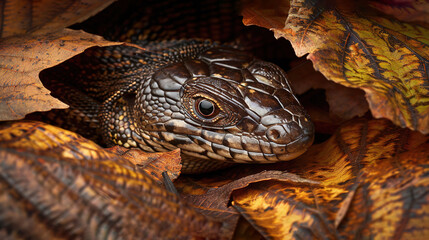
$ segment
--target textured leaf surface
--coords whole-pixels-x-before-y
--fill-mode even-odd
[[[170,179],[170,180],[174,181],[180,174],[181,166],[180,148],[175,150],[167,152],[163,152],[147,153],[139,149],[134,148],[130,149],[125,148],[120,146],[114,146],[108,150],[120,155],[124,158],[128,160],[133,163],[159,183],[164,183],[162,173],[166,171]]]
[[[0,39],[0,120],[14,120],[23,118],[26,114],[37,111],[47,111],[53,108],[65,108],[68,106],[49,95],[49,91],[45,89],[39,79],[39,72],[46,68],[52,67],[92,46],[105,46],[117,44],[113,42],[109,42],[98,36],[93,35],[80,31],[65,29],[62,31],[44,35],[30,35]]]
[[[329,117],[338,124],[357,116],[362,117],[369,109],[363,91],[358,89],[345,87],[342,85],[329,81],[319,72],[315,71],[310,61],[306,60],[306,61],[293,68],[287,72],[288,78],[296,94],[302,94],[312,88],[315,89],[325,89],[326,100],[329,105]],[[313,121],[317,120],[311,115],[311,111],[309,111]]]
[[[244,25],[255,25],[263,27],[269,29],[279,29],[284,27],[284,22],[287,16],[290,5],[289,1],[269,0],[262,1],[248,0],[243,0],[243,7],[242,12]]]
[[[296,175],[280,171],[263,171],[258,173],[247,175],[243,174],[243,177],[236,174],[231,174],[226,171],[226,174],[222,174],[223,176],[216,174],[211,174],[204,178],[181,177],[175,184],[184,199],[205,215],[217,220],[227,223],[231,227],[230,232],[231,236],[234,231],[239,215],[235,209],[230,206],[230,195],[235,190],[243,188],[253,183],[274,179],[282,181],[289,181],[299,183],[306,182],[315,183],[317,182],[303,179]]]
[[[131,162],[111,152],[106,151],[94,143],[75,134],[49,125],[36,122],[16,122],[2,125],[0,131],[0,223],[0,235],[1,239],[17,238],[40,239],[73,239],[77,238],[98,239],[188,239],[203,238],[224,239],[222,224],[208,220],[183,203],[174,195],[168,192]]]
[[[425,239],[429,237],[429,226],[426,221],[429,217],[429,136],[397,127],[386,120],[358,120],[342,126],[326,143],[313,146],[307,153],[293,161],[274,165],[274,169],[285,169],[303,178],[320,182],[320,184],[301,183],[261,182],[233,193],[234,205],[261,233],[274,239],[304,239],[308,238],[347,239],[377,238],[384,239]]]
[[[392,18],[373,15],[369,6],[363,9],[354,1],[335,2],[327,1],[291,0],[288,17],[284,21],[284,28],[267,27],[272,29],[277,37],[284,37],[291,41],[297,55],[301,56],[308,54],[308,58],[313,62],[315,69],[321,72],[329,79],[346,86],[364,90],[372,113],[375,117],[391,119],[395,124],[425,133],[429,132],[429,86],[428,82],[429,52],[429,30],[417,24],[406,23]],[[261,16],[262,20],[271,17],[267,16]],[[260,22],[256,20],[252,24]]]
[[[374,1],[369,1],[369,4],[373,7],[387,14],[394,16],[400,20],[409,22],[416,21],[427,23],[429,23],[429,1],[425,0],[376,0]]]
[[[60,30],[73,24],[84,20],[95,14],[116,0],[64,0],[60,1],[54,0],[3,0],[0,5],[0,17],[2,20],[0,23],[0,37],[3,38],[11,36],[23,34],[36,31],[40,34],[54,32]]]

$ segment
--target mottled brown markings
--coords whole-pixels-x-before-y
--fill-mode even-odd
[[[43,181],[35,181],[34,184],[39,184],[44,185],[39,187],[34,186],[32,187],[26,185],[19,188],[21,182],[26,183],[14,178],[22,175],[18,174],[14,174],[8,175],[8,172],[13,169],[14,165],[9,165],[9,171],[0,171],[0,175],[2,176],[3,180],[7,182],[12,189],[12,187],[17,191],[18,191],[22,198],[29,202],[33,208],[37,210],[39,216],[45,216],[47,210],[51,207],[46,202],[44,206],[41,201],[47,195],[55,194],[57,197],[53,196],[46,199],[57,200],[59,195],[63,201],[67,199],[71,202],[73,202],[75,207],[80,210],[85,209],[89,206],[91,219],[93,217],[101,217],[103,214],[103,209],[92,204],[92,199],[88,199],[82,192],[83,188],[88,186],[86,182],[80,189],[75,189],[73,190],[63,183],[62,178],[58,178],[57,176],[50,174],[48,169],[37,161],[32,161],[30,164],[26,165],[26,160],[21,160],[21,165],[19,165],[25,169],[17,168],[14,171],[24,172],[28,171],[26,177],[30,177],[33,174],[37,174],[31,179],[37,179],[43,176]],[[47,185],[53,185],[57,188],[61,189],[56,195],[52,186],[45,186]],[[66,214],[70,206],[69,205],[64,208],[61,215]],[[51,202],[58,207],[63,205],[55,201]],[[71,236],[69,232],[64,234]],[[25,190],[27,186],[29,190]],[[65,198],[66,195],[70,198]],[[76,203],[80,206],[75,206]],[[22,153],[17,155],[24,155]],[[57,216],[56,217],[61,218],[61,216]],[[12,149],[11,152],[15,152]],[[42,192],[38,191],[42,190]]]
[[[406,177],[406,169],[401,163],[398,159],[400,154],[405,151],[405,147],[407,142],[408,141],[410,136],[410,132],[404,129],[400,129],[402,130],[399,130],[398,137],[396,138],[395,147],[395,152],[392,161],[392,165],[396,166],[397,169],[399,169],[400,174],[402,178]]]
[[[17,237],[26,238],[34,236],[37,236],[38,232],[36,231],[43,231],[41,238],[48,239],[54,238],[54,233],[51,229],[47,228],[46,224],[40,221],[38,217],[35,217],[35,214],[31,215],[33,217],[28,217],[28,212],[34,212],[34,210],[29,202],[24,200],[19,201],[18,197],[20,194],[13,189],[8,183],[0,179],[0,188],[1,192],[0,197],[5,201],[14,202],[14,205],[9,204],[5,204],[1,207],[3,211],[3,216],[0,216],[0,220],[4,223],[2,227],[3,231],[0,236],[6,238],[4,231],[11,232]],[[23,227],[17,231],[13,231],[13,227],[15,227],[25,221],[33,227],[30,229],[26,229]],[[22,215],[24,218],[23,220]]]
[[[4,20],[5,16],[5,7],[6,1],[0,1],[0,37],[4,36],[3,35]]]
[[[393,239],[402,239],[402,237],[405,232],[406,227],[410,227],[408,225],[410,219],[410,215],[413,208],[416,203],[416,199],[413,192],[414,188],[415,187],[412,187],[402,192],[403,195],[408,195],[407,192],[409,193],[409,196],[403,196],[408,200],[406,201],[402,201],[402,203],[406,206],[401,206],[404,210],[402,213],[401,221],[395,226],[395,232],[392,238]]]
[[[339,134],[335,134],[335,140],[340,149],[350,160],[349,162],[350,162],[353,167],[352,169],[354,176],[357,176],[361,169],[361,165],[360,161],[366,156],[362,155],[366,152],[366,136],[368,128],[368,126],[366,122],[361,122],[360,127],[361,125],[360,131],[359,138],[360,136],[359,142],[364,145],[358,145],[361,147],[358,152],[360,153],[355,153],[355,149],[351,149],[348,145],[341,137],[345,134],[343,133]],[[365,135],[362,134],[365,133]]]

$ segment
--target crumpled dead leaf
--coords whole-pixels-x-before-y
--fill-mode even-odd
[[[181,177],[175,184],[180,193],[180,194],[185,201],[192,204],[197,210],[207,216],[219,221],[228,223],[230,234],[232,235],[240,215],[230,206],[230,196],[232,192],[238,189],[244,188],[250,184],[271,180],[284,181],[298,183],[309,183],[316,184],[318,182],[301,178],[297,175],[285,172],[272,170],[273,171],[263,171],[245,176],[234,179],[230,174],[226,173],[225,178],[224,178],[219,175],[210,175],[206,178],[200,179],[195,179],[191,177]]]
[[[53,108],[67,108],[67,105],[50,96],[48,90],[44,88],[38,77],[39,71],[54,66],[80,53],[91,46],[106,46],[120,44],[107,41],[101,37],[80,31],[69,30],[63,28],[72,24],[86,19],[110,4],[113,0],[104,1],[98,0],[68,0],[59,2],[51,0],[33,1],[17,1],[7,0],[1,5],[0,18],[4,20],[0,22],[0,78],[0,121],[22,119],[26,114],[37,111],[47,111]]]
[[[173,181],[178,178],[182,166],[181,164],[180,149],[173,150],[168,152],[147,153],[139,149],[134,148],[130,149],[125,148],[120,146],[115,146],[113,147],[106,150],[108,150],[115,153],[120,155],[126,159],[133,163],[140,168],[149,175],[156,181],[159,183],[164,183],[162,173],[166,171],[171,181]]]
[[[5,123],[0,126],[0,180],[0,219],[2,223],[0,227],[0,237],[7,239],[19,237],[37,239],[51,239],[60,236],[64,238],[113,239],[121,238],[128,239],[226,239],[223,224],[207,219],[156,182],[134,164],[121,156],[105,150],[91,141],[72,132],[39,122],[22,122]]]
[[[296,160],[272,165],[268,169],[286,170],[305,179],[321,182],[318,185],[281,182],[266,182],[253,184],[249,187],[232,192],[233,204],[265,237],[274,239],[313,238],[328,238],[332,239],[362,237],[360,238],[407,239],[427,239],[429,227],[424,219],[429,217],[428,165],[429,153],[429,136],[398,127],[386,120],[370,120],[361,119],[352,121],[340,127],[335,135],[325,142],[314,146],[306,153]]]
[[[417,21],[427,23],[429,23],[429,2],[426,0],[375,0],[373,1],[369,1],[370,6],[371,6],[402,21],[411,22]]]
[[[0,86],[0,120],[14,120],[23,118],[26,114],[37,111],[47,111],[53,108],[66,108],[69,106],[50,96],[48,89],[44,88],[39,78],[39,72],[45,69],[56,65],[69,58],[82,52],[86,49],[93,46],[103,46],[116,45],[119,43],[110,42],[105,40],[101,37],[86,33],[82,31],[66,29],[57,32],[39,36],[30,35],[0,39],[0,73],[1,79]]]
[[[425,133],[429,133],[429,97],[427,64],[429,57],[429,29],[415,23],[411,24],[383,16],[375,15],[364,6],[359,6],[359,2],[352,1],[334,2],[302,0],[292,0],[290,3],[288,17],[281,22],[284,27],[278,28],[280,24],[278,14],[273,16],[267,15],[251,15],[251,21],[244,23],[260,25],[273,30],[277,37],[283,37],[291,41],[297,55],[301,56],[308,54],[307,58],[313,62],[315,69],[323,73],[328,79],[348,87],[364,89],[373,116],[380,118],[384,117],[392,120],[395,124]],[[286,1],[279,1],[279,9],[284,9],[288,7]],[[271,12],[262,10],[255,13],[269,14]],[[272,21],[279,22],[271,26],[265,26]],[[246,4],[243,11],[246,14]]]
[[[1,7],[0,16],[2,20],[0,23],[0,38],[4,38],[19,35],[37,32],[39,35],[63,30],[63,28],[82,21],[97,13],[116,0],[64,0],[60,1],[52,0],[31,0],[27,1],[3,0]]]

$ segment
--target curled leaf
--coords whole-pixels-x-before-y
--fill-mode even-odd
[[[363,91],[357,89],[345,87],[342,85],[327,80],[321,73],[314,70],[310,61],[308,60],[293,68],[287,72],[289,80],[296,94],[301,94],[312,88],[315,89],[325,89],[326,100],[329,105],[329,117],[338,124],[357,116],[362,117],[369,109]],[[315,120],[312,115],[312,120]]]
[[[181,164],[180,149],[173,150],[168,152],[147,153],[139,149],[134,148],[132,149],[127,149],[123,147],[119,146],[114,146],[108,150],[120,155],[126,159],[133,163],[140,168],[149,175],[155,180],[159,183],[164,183],[162,173],[166,171],[171,181],[174,181],[180,175],[180,171],[182,166]]]
[[[427,23],[429,23],[429,2],[426,0],[373,0],[368,3],[373,7],[385,13],[393,16],[400,20],[409,22],[416,21]]]
[[[48,90],[44,88],[39,78],[39,72],[45,69],[56,65],[82,52],[86,49],[93,46],[106,46],[118,44],[113,42],[106,41],[101,37],[93,35],[80,31],[65,29],[61,31],[44,35],[30,35],[0,39],[0,74],[1,78],[0,85],[0,120],[11,120],[22,119],[26,114],[38,111],[47,111],[53,108],[67,108],[68,106],[50,95]]]
[[[0,236],[7,239],[14,238],[51,239],[55,238],[122,239],[226,239],[222,224],[208,219],[196,212],[188,205],[179,200],[177,196],[168,192],[145,173],[128,160],[108,151],[74,133],[39,122],[16,122],[1,125],[0,130],[0,193]]]
[[[0,17],[2,20],[0,23],[0,37],[2,38],[34,32],[41,34],[49,33],[57,31],[76,23],[84,20],[95,14],[111,4],[115,0],[64,0],[60,1],[52,0],[32,0],[26,1],[4,0],[0,6]]]
[[[405,239],[427,239],[429,227],[424,219],[429,217],[428,165],[429,153],[429,136],[395,126],[386,120],[356,120],[342,126],[328,141],[312,147],[307,153],[295,160],[285,163],[273,165],[273,169],[285,169],[306,179],[319,181],[321,184],[296,184],[276,182],[252,185],[244,189],[233,192],[233,204],[264,236],[275,239],[306,238],[312,237],[323,238],[327,236],[331,239],[342,238],[353,238],[358,235],[362,238]]]
[[[375,14],[368,10],[369,6],[360,6],[358,2],[352,1],[334,2],[302,0],[292,0],[290,4],[289,13],[284,22],[284,28],[269,27],[277,37],[284,37],[291,42],[297,55],[301,56],[308,54],[307,58],[313,62],[315,69],[323,73],[328,79],[348,87],[359,88],[365,91],[367,100],[372,113],[375,117],[391,119],[395,124],[425,133],[429,133],[429,90],[428,85],[429,77],[429,29],[422,25],[402,22],[398,20]],[[267,18],[267,16],[260,16],[259,18]]]

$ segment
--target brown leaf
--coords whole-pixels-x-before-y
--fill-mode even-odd
[[[167,191],[132,163],[116,154],[105,150],[94,143],[71,132],[39,122],[14,122],[5,124],[0,127],[0,187],[0,221],[5,224],[0,225],[0,236],[7,239],[13,238],[46,239],[56,238],[73,239],[77,238],[104,239],[226,239],[222,224],[205,218],[188,205],[179,200],[177,196]]]
[[[427,23],[429,23],[429,2],[425,0],[375,0],[373,1],[369,1],[369,4],[373,7],[385,13],[393,16],[400,20],[408,22],[417,21]]]
[[[159,183],[164,183],[162,173],[166,171],[169,176],[170,180],[174,181],[180,175],[180,171],[182,166],[181,164],[180,149],[172,150],[174,151],[165,152],[147,153],[139,149],[133,148],[134,149],[129,149],[119,146],[115,146],[107,150],[115,153],[120,155],[134,164],[140,168],[149,175],[156,181]]]
[[[39,79],[38,75],[41,70],[54,66],[71,57],[82,52],[87,48],[94,46],[106,46],[118,44],[113,42],[106,41],[101,37],[93,35],[80,31],[65,29],[62,31],[44,35],[27,35],[25,36],[0,39],[0,75],[2,76],[0,84],[0,120],[11,120],[22,119],[26,114],[37,111],[47,111],[53,108],[66,108],[67,105],[54,98],[49,95],[49,91],[45,89]]]
[[[242,217],[241,216],[237,224],[234,235],[232,239],[235,240],[264,240],[264,237],[246,220]]]
[[[294,91],[298,94],[302,94],[310,89],[325,89],[326,100],[329,104],[329,110],[330,116],[335,122],[340,123],[357,116],[361,117],[369,110],[367,102],[366,102],[364,93],[362,90],[345,87],[328,80],[319,72],[315,71],[310,61],[306,61],[288,71],[288,79],[293,87]]]
[[[58,31],[75,23],[80,22],[86,19],[100,11],[116,0],[64,0],[60,1],[52,0],[31,0],[27,1],[17,0],[4,0],[0,6],[0,19],[2,19],[0,26],[0,37],[2,38],[34,32],[41,34],[49,33]]]
[[[233,191],[248,186],[249,184],[269,180],[288,181],[296,183],[308,183],[317,184],[317,182],[303,179],[296,175],[285,172],[277,171],[263,171],[258,173],[239,178],[235,180],[220,177],[218,178],[213,178],[213,176],[203,179],[196,180],[190,177],[181,177],[175,184],[184,199],[205,215],[222,222],[227,222],[230,227],[234,227],[235,227],[239,216],[235,210],[229,206],[230,196]],[[231,235],[235,229],[231,228]]]
[[[258,183],[233,193],[233,204],[264,236],[276,239],[307,238],[356,238],[411,239],[427,239],[429,227],[424,219],[429,217],[428,165],[429,153],[429,136],[397,127],[386,120],[368,120],[360,119],[344,125],[327,142],[311,147],[307,153],[295,160],[270,166],[271,169],[286,169],[290,172],[306,179],[320,181],[319,185],[309,184],[293,184],[276,182],[262,184]]]
[[[287,17],[290,5],[289,1],[269,0],[262,1],[248,0],[243,0],[242,3],[243,6],[241,14],[243,15],[243,24],[247,26],[255,25],[269,29],[274,28],[284,28],[284,21]]]
[[[274,31],[276,37],[284,37],[291,41],[297,55],[302,56],[308,54],[307,58],[313,62],[315,69],[321,72],[329,79],[345,86],[364,90],[372,113],[375,117],[391,119],[395,124],[425,133],[429,133],[429,91],[427,87],[429,63],[429,29],[422,25],[407,23],[373,13],[369,6],[361,6],[357,1],[330,1],[291,0],[288,18],[284,19],[284,28],[274,28],[278,25],[268,27]],[[253,18],[264,19],[271,17],[254,15]]]

